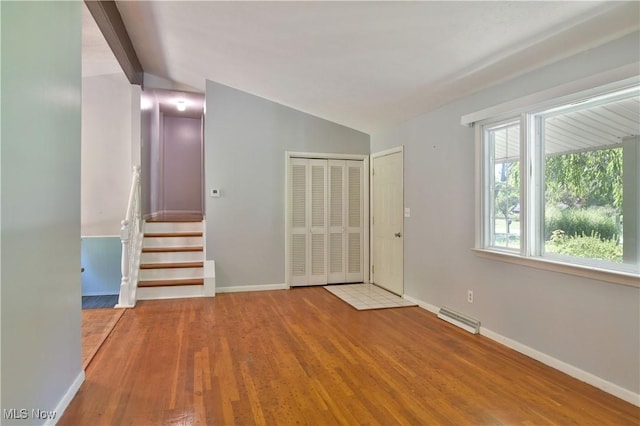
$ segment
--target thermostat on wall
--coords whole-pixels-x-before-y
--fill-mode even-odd
[[[212,197],[220,197],[220,189],[210,189],[209,196]]]

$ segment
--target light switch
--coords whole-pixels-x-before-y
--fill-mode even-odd
[[[220,189],[214,188],[216,189],[210,189],[209,194],[210,197],[220,197]]]
[[[410,208],[404,208],[404,217],[408,218],[409,216],[410,218]]]

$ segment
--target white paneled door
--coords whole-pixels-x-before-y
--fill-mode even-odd
[[[372,227],[373,241],[372,282],[394,293],[403,295],[403,153],[400,151],[377,157],[373,156],[372,171],[372,199],[373,211]]]
[[[290,253],[290,285],[320,285],[329,283],[362,282],[364,274],[364,252],[363,248],[364,226],[364,176],[363,161],[332,160],[292,158],[290,164]]]

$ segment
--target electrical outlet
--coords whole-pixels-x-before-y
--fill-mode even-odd
[[[473,303],[473,292],[472,290],[468,290],[467,297],[468,304],[469,303]]]

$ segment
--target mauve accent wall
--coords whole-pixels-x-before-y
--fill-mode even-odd
[[[165,115],[163,122],[163,198],[163,211],[192,212],[202,213],[202,132],[200,119],[169,116]]]

